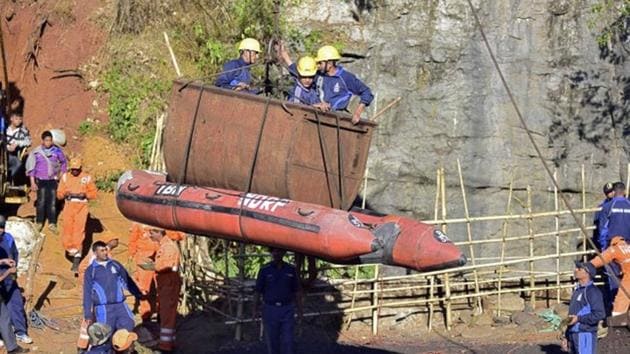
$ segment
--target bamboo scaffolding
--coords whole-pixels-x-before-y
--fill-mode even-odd
[[[572,287],[572,269],[563,269],[564,259],[584,256],[594,252],[583,247],[571,250],[566,245],[585,240],[584,235],[573,236],[581,229],[561,225],[570,211],[559,209],[558,190],[554,185],[553,194],[553,211],[534,212],[533,190],[530,186],[522,189],[528,196],[521,206],[526,212],[513,213],[512,200],[520,201],[514,194],[513,173],[509,186],[507,203],[504,215],[491,215],[471,216],[461,164],[457,159],[457,170],[463,203],[463,217],[448,219],[447,214],[446,179],[445,167],[436,170],[436,189],[433,220],[429,221],[446,232],[449,225],[460,224],[466,228],[465,240],[454,243],[467,251],[470,261],[466,266],[450,269],[396,276],[383,276],[379,265],[326,265],[319,270],[347,270],[352,276],[342,279],[322,278],[304,298],[315,300],[322,297],[335,296],[337,310],[308,312],[305,317],[340,313],[347,316],[344,327],[348,328],[361,311],[363,320],[371,316],[373,333],[377,334],[382,317],[380,311],[385,308],[420,307],[420,311],[428,315],[428,330],[435,328],[435,312],[443,313],[445,328],[450,329],[453,323],[453,312],[468,308],[481,309],[484,296],[497,296],[497,314],[501,315],[502,295],[526,293],[533,307],[537,298],[560,302],[565,290]],[[185,307],[212,311],[237,327],[235,339],[242,323],[251,322],[244,314],[244,306],[251,298],[252,283],[245,282],[243,261],[267,255],[245,253],[245,249],[239,247],[239,255],[228,258],[227,250],[235,248],[225,247],[224,259],[228,276],[230,259],[237,259],[237,278],[222,278],[215,272],[208,271],[209,266],[204,264],[196,237],[186,242],[181,253],[190,263],[182,268],[186,282],[184,299]],[[473,235],[472,230],[480,222],[503,222],[498,236]],[[577,210],[585,221],[588,214],[600,208],[587,208],[584,166],[582,172],[581,210]],[[480,245],[501,244],[499,255],[477,257]],[[208,303],[216,298],[226,298],[229,309],[211,307]],[[518,246],[508,254],[507,244],[515,241],[529,244],[527,248]],[[374,267],[374,276],[368,279],[361,279],[362,270]],[[367,169],[364,177],[363,198],[366,202],[368,177]],[[521,230],[521,236],[510,233],[514,221]],[[550,265],[543,269],[535,270],[537,261]],[[535,248],[547,241],[552,246],[547,249]],[[234,299],[237,305],[236,314],[230,308]],[[541,225],[548,225],[549,229],[541,229]],[[557,170],[552,179],[558,180]]]
[[[463,201],[464,210],[465,216],[467,219],[470,217],[468,207],[468,201],[467,201],[465,188],[461,166],[459,158],[457,160],[457,166]],[[469,245],[469,254],[473,265],[477,264],[476,263],[476,259],[474,249],[472,242],[472,228],[471,223],[469,220],[466,224],[467,237]],[[475,286],[475,292],[479,293],[478,275],[476,270],[473,271]],[[476,311],[483,312],[483,310],[480,298],[477,298],[477,302]]]

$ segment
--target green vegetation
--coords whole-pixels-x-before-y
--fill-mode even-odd
[[[596,3],[591,6],[592,17],[588,22],[588,27],[597,32],[597,41],[600,47],[608,46],[614,39],[616,33],[623,31],[626,25],[625,18],[630,15],[630,0],[600,0],[600,2]]]
[[[116,171],[106,174],[108,175],[97,177],[95,181],[96,186],[99,191],[110,192],[114,191],[118,181],[123,172],[121,171]]]

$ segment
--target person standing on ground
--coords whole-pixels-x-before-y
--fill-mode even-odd
[[[171,353],[175,348],[177,309],[179,298],[179,294],[182,282],[179,272],[180,262],[180,252],[178,246],[171,238],[167,236],[167,231],[159,228],[149,228],[150,236],[152,240],[159,244],[159,248],[156,253],[154,262],[147,258],[143,264],[144,269],[155,271],[156,286],[157,290],[157,297],[159,305],[160,331],[159,350],[163,353]]]
[[[258,56],[261,51],[260,43],[256,39],[250,38],[245,38],[240,43],[238,48],[239,52],[239,58],[226,62],[223,66],[222,72],[217,78],[214,85],[223,88],[255,94],[261,91],[251,87],[252,81],[250,67],[257,62]]]
[[[630,202],[625,195],[625,191],[626,185],[622,182],[617,182],[613,184],[614,195],[612,199],[608,203],[604,205],[599,213],[598,225],[600,229],[599,236],[599,241],[602,251],[607,248],[611,239],[616,236],[622,236],[628,242],[630,242]]]
[[[80,328],[79,333],[79,337],[77,341],[77,348],[79,353],[88,349],[89,343],[89,339],[88,328],[91,323],[83,319]],[[96,259],[96,255],[94,251],[90,250],[90,252],[83,259],[79,265],[78,270],[78,281],[81,287],[83,284],[84,278],[86,270],[92,262]],[[112,257],[112,250],[116,248],[119,243],[119,239],[116,237],[105,239],[107,251],[107,257],[111,259]]]
[[[15,334],[12,325],[12,321],[8,309],[2,296],[2,292],[0,292],[0,335],[7,350],[8,354],[23,353],[28,353],[30,350],[20,347],[17,343]],[[0,282],[4,282],[9,277],[17,273],[16,265],[15,261],[9,258],[0,259]]]
[[[77,157],[70,160],[70,172],[67,172],[62,175],[57,191],[57,198],[65,200],[63,212],[63,223],[62,244],[67,254],[73,259],[71,271],[77,273],[81,257],[81,252],[85,238],[85,230],[88,214],[88,201],[97,198],[97,188],[92,177],[88,174],[82,171],[82,160]]]
[[[356,124],[360,121],[361,115],[365,108],[370,105],[374,98],[370,88],[353,74],[338,64],[341,57],[337,49],[329,44],[320,48],[315,59],[317,63],[320,75],[317,77],[316,84],[319,91],[321,101],[327,103],[332,111],[339,111],[346,110],[353,95],[360,96],[360,102],[353,114],[352,122]]]
[[[626,291],[630,292],[630,246],[622,236],[615,236],[611,241],[610,247],[609,247],[602,253],[602,257],[595,257],[589,262],[596,268],[602,267],[607,264],[617,263],[621,268],[621,276],[620,283]],[[619,290],[615,296],[612,312],[612,316],[616,316],[628,312],[630,305],[630,300],[624,291]]]
[[[15,277],[11,276],[6,278],[1,282],[0,291],[10,313],[11,321],[15,330],[16,338],[21,342],[27,344],[33,343],[32,338],[28,335],[27,324],[27,320],[23,298],[19,285]],[[6,221],[5,217],[0,214],[0,259],[12,259],[16,268],[19,261],[19,252],[15,243],[13,236],[5,231]],[[6,265],[0,265],[0,269],[6,269],[11,267]]]
[[[261,268],[258,274],[256,282],[253,306],[253,318],[258,316],[258,304],[262,295],[263,301],[262,319],[263,321],[268,354],[275,354],[279,353],[288,354],[294,353],[294,331],[295,321],[294,317],[297,305],[298,318],[300,322],[302,317],[301,292],[295,267],[283,261],[286,250],[271,248],[270,250],[273,260]]]
[[[129,255],[135,267],[133,277],[140,290],[145,297],[144,299],[140,300],[138,310],[143,322],[150,322],[152,314],[156,312],[157,306],[155,302],[155,294],[151,291],[155,283],[155,271],[145,269],[140,266],[148,259],[155,260],[155,255],[159,248],[159,244],[152,239],[150,235],[150,227],[139,223],[133,223],[131,229],[129,240]]]
[[[39,230],[43,228],[46,218],[49,224],[49,229],[53,232],[57,232],[56,192],[60,175],[67,171],[67,161],[62,149],[53,144],[52,135],[51,131],[45,131],[41,134],[42,144],[33,150],[29,155],[26,162],[26,175],[30,177],[32,191],[37,192],[36,211],[36,220]]]
[[[85,272],[83,287],[83,312],[84,320],[88,325],[95,321],[110,326],[113,332],[119,329],[134,330],[134,321],[132,313],[126,302],[125,289],[138,299],[142,296],[139,290],[122,265],[109,257],[109,251],[105,242],[97,241],[92,246],[92,250],[96,256]],[[105,351],[111,349],[111,339],[97,348],[91,348]]]
[[[591,263],[585,262],[576,262],[576,267],[574,271],[574,276],[578,282],[572,295],[569,307],[569,324],[562,343],[563,349],[576,354],[597,354],[597,333],[599,321],[605,319],[605,313],[603,300],[601,291],[593,284],[593,278],[596,273],[596,269]]]
[[[22,167],[22,158],[25,151],[31,144],[31,139],[29,130],[23,126],[23,117],[17,113],[11,114],[10,124],[6,131],[6,146],[8,153],[9,176],[11,181],[14,182],[17,175]]]
[[[613,183],[607,182],[603,187],[603,193],[605,197],[600,203],[597,207],[604,209],[608,203],[612,200],[614,196],[614,192]],[[601,210],[594,213],[594,218],[593,222],[595,226],[593,233],[593,241],[598,249],[598,250],[602,250],[600,243],[600,232],[599,221]]]

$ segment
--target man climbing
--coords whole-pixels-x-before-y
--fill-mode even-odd
[[[29,153],[26,163],[26,175],[30,177],[32,191],[37,192],[36,211],[36,220],[39,230],[43,228],[46,218],[49,224],[49,229],[53,232],[57,232],[56,192],[60,175],[66,172],[67,168],[67,163],[66,158],[61,148],[53,144],[52,133],[49,131],[45,131],[41,134],[42,144]]]
[[[622,236],[614,236],[610,243],[610,246],[602,253],[602,257],[595,257],[590,261],[595,268],[603,267],[606,264],[610,264],[614,263],[618,264],[621,269],[621,278],[620,283],[625,291],[620,289],[617,293],[614,300],[612,312],[612,316],[616,316],[628,312],[630,305],[630,300],[625,292],[630,292],[630,246]]]
[[[562,344],[563,349],[568,350],[572,353],[579,354],[597,354],[597,331],[599,321],[605,318],[604,306],[601,292],[593,283],[593,278],[596,273],[596,269],[591,263],[585,262],[586,263],[577,262],[574,275],[578,283],[572,295],[569,307],[569,323]]]
[[[10,313],[11,322],[12,322],[17,340],[23,343],[29,344],[33,342],[27,331],[27,320],[22,293],[15,277],[7,277],[1,282],[0,293],[5,302]],[[9,233],[5,231],[6,219],[0,214],[0,259],[12,259],[16,268],[19,262],[19,252],[15,243],[13,236]],[[5,270],[11,267],[6,265],[0,265],[0,269]]]
[[[239,52],[239,58],[226,62],[223,66],[223,71],[217,78],[215,82],[215,86],[228,89],[256,94],[260,91],[251,87],[252,81],[250,67],[255,64],[261,51],[260,43],[256,39],[250,38],[245,38],[240,43],[238,48]]]
[[[14,182],[20,171],[23,166],[22,159],[25,151],[31,144],[31,139],[29,130],[23,126],[23,118],[20,114],[12,113],[10,120],[10,124],[6,131],[6,146],[8,153],[9,176],[11,181]]]
[[[59,186],[57,190],[57,198],[65,201],[63,212],[63,223],[62,244],[67,254],[73,259],[71,271],[77,273],[81,257],[81,253],[85,236],[85,230],[88,214],[88,201],[97,198],[97,188],[93,178],[82,170],[82,160],[77,157],[70,160],[70,171],[63,174],[60,180]]]
[[[106,243],[97,240],[92,246],[92,250],[96,256],[85,272],[83,287],[83,311],[84,321],[89,324],[97,322],[109,325],[113,332],[122,329],[133,330],[134,326],[133,316],[125,301],[125,289],[138,299],[142,296],[139,290],[122,265],[108,256],[109,252]],[[111,349],[111,341],[108,341],[95,349],[106,351]]]
[[[332,111],[346,110],[353,95],[360,96],[360,102],[353,114],[352,122],[356,124],[360,121],[361,115],[365,107],[369,106],[374,97],[369,87],[367,86],[353,74],[337,64],[341,57],[337,49],[331,45],[327,45],[322,47],[318,50],[316,60],[320,74],[316,80],[316,84],[319,91],[321,101],[328,103]]]
[[[155,275],[159,307],[160,331],[159,350],[163,353],[171,353],[175,348],[175,335],[177,312],[177,307],[179,299],[179,294],[182,281],[179,274],[180,260],[180,253],[177,245],[167,234],[166,230],[157,228],[150,228],[149,232],[152,240],[159,244],[159,248],[156,253],[154,262],[147,258],[143,264],[144,269],[155,271]]]

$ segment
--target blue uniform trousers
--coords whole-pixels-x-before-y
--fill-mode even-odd
[[[95,320],[100,323],[104,323],[110,326],[112,330],[112,334],[121,329],[125,329],[131,332],[133,330],[134,326],[133,314],[125,302],[120,303],[100,305],[94,305]],[[109,353],[112,351],[111,336],[110,339],[102,345],[91,347],[89,353]]]
[[[27,334],[27,322],[22,294],[16,281],[10,278],[5,278],[2,285],[3,296],[10,314],[11,320],[16,334]]]
[[[597,332],[575,332],[570,334],[569,339],[570,349],[570,353],[579,354],[597,354]]]
[[[262,315],[263,319],[265,336],[268,354],[293,354],[294,330],[295,321],[294,316],[295,312],[295,308],[294,304],[279,306],[269,305],[265,304]]]
[[[8,351],[14,350],[18,347],[13,327],[11,325],[11,320],[9,311],[7,307],[4,302],[0,301],[0,336],[1,336],[5,346]]]

